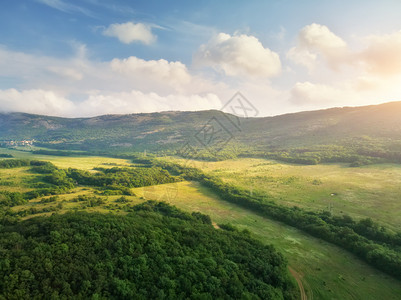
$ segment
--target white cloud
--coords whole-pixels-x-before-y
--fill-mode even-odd
[[[147,45],[151,44],[156,41],[156,36],[152,33],[151,26],[142,23],[138,23],[126,22],[128,23],[116,24],[112,24],[107,28],[103,31],[103,35],[118,38],[122,43],[129,44],[135,42],[140,42]]]
[[[118,114],[141,113],[161,111],[180,110],[194,111],[195,110],[219,109],[222,105],[218,96],[212,93],[201,95],[194,94],[188,96],[177,94],[172,94],[165,96],[161,96],[156,93],[145,93],[135,90],[129,92],[111,93],[107,93],[91,92],[85,100],[80,102],[74,102],[62,96],[50,91],[40,89],[19,91],[15,89],[9,89],[5,90],[0,90],[0,112],[22,112],[49,115],[83,117],[94,116],[106,114]]]
[[[369,81],[372,81],[371,77],[376,76],[377,78],[384,77],[396,76],[401,74],[401,31],[383,35],[372,35],[361,39],[365,42],[365,46],[362,50],[354,51],[349,47],[345,41],[333,33],[326,26],[313,23],[303,28],[299,33],[297,46],[290,49],[287,53],[287,58],[297,64],[306,66],[310,70],[315,69],[318,62],[318,55],[328,64],[331,69],[338,71],[340,65],[352,67],[355,71],[359,73],[358,77],[370,78]],[[366,80],[361,80],[361,88],[366,82]],[[372,85],[368,83],[367,87]]]
[[[9,89],[5,90],[0,90],[0,110],[4,112],[22,112],[38,114],[59,115],[68,115],[73,111],[74,105],[72,102],[58,95],[53,92],[39,89],[19,91],[15,89]]]
[[[164,60],[145,60],[134,57],[102,62],[89,60],[86,56],[85,45],[78,45],[75,55],[69,58],[56,58],[11,51],[0,46],[0,76],[9,79],[4,82],[16,82],[11,85],[19,89],[8,89],[7,85],[0,86],[1,95],[0,104],[0,111],[21,111],[31,113],[70,116],[94,115],[108,113],[148,112],[166,110],[184,110],[217,109],[222,106],[218,96],[222,90],[227,90],[227,86],[223,82],[215,83],[201,76],[191,75],[185,64],[178,61],[171,62]]]
[[[48,68],[49,71],[59,76],[63,77],[67,79],[78,80],[82,80],[83,78],[83,74],[79,71],[73,68],[52,66]]]
[[[112,70],[135,80],[139,77],[145,77],[149,80],[156,81],[168,82],[176,86],[187,84],[191,81],[191,76],[188,71],[186,65],[178,61],[174,62],[169,62],[163,59],[157,60],[148,60],[148,61],[132,56],[126,59],[113,59],[110,64]]]
[[[398,85],[401,78],[401,32],[385,35],[370,36],[362,40],[365,44],[362,50],[355,51],[326,27],[313,24],[304,28],[299,43],[287,52],[287,58],[309,68],[312,72],[289,72],[274,81],[277,86],[273,86],[265,79],[278,74],[281,70],[280,59],[277,54],[266,48],[254,36],[219,34],[203,45],[194,56],[194,64],[212,67],[230,76],[243,76],[240,80],[226,77],[210,76],[211,69],[193,70],[180,61],[154,60],[145,60],[134,56],[106,61],[89,60],[85,44],[74,45],[74,54],[70,57],[59,58],[12,51],[0,46],[0,76],[6,78],[0,85],[0,111],[23,111],[33,113],[67,116],[91,116],[110,113],[129,113],[171,110],[185,110],[218,109],[239,89],[258,110],[261,116],[341,105],[359,105],[380,101],[401,99],[401,90]],[[345,66],[333,72],[337,65]]]
[[[309,50],[296,47],[292,47],[287,53],[286,57],[295,63],[306,67],[310,70],[314,70],[316,63],[317,55],[308,51]]]
[[[347,61],[349,57],[349,53],[346,42],[329,30],[330,29],[326,26],[314,23],[306,26],[299,32],[298,39],[298,45],[290,49],[287,53],[287,58],[298,64],[306,66],[309,70],[313,70],[317,62],[317,54],[321,55],[328,64],[330,68],[337,70],[339,66]]]
[[[314,23],[306,26],[299,32],[299,38],[301,45],[302,45],[308,48],[314,48],[328,54],[331,54],[336,51],[344,49],[347,45],[346,42],[329,30],[330,29],[326,26]]]
[[[232,35],[220,33],[215,36],[206,44],[202,45],[194,57],[195,64],[212,67],[217,70],[222,71],[229,76],[271,77],[279,74],[281,70],[281,62],[278,54],[263,46],[259,40],[255,36],[241,35]]]
[[[178,93],[196,93],[213,92],[213,85],[206,79],[192,76],[184,63],[177,61],[170,62],[165,60],[144,60],[133,56],[125,59],[114,59],[110,61],[101,62],[88,60],[85,54],[85,46],[77,47],[75,56],[62,59],[44,56],[39,56],[18,52],[10,51],[0,47],[0,76],[19,79],[19,87],[26,89],[38,89],[51,90],[65,94],[81,94],[91,90],[103,90],[108,92],[125,91],[135,89],[147,92],[155,92],[164,95]]]
[[[373,35],[363,38],[355,39],[356,42],[361,42],[365,44],[352,43],[360,49],[355,50],[342,39],[333,33],[325,26],[317,24],[312,24],[303,28],[299,33],[297,45],[287,52],[287,58],[297,64],[305,66],[310,70],[309,80],[313,82],[314,80],[320,83],[302,82],[302,74],[296,77],[297,82],[290,91],[289,102],[305,109],[309,107],[319,108],[337,105],[346,105],[374,103],[378,101],[388,101],[401,99],[401,90],[398,85],[401,78],[401,31],[383,35]],[[337,72],[329,72],[333,69]]]
[[[26,53],[10,51],[0,46],[0,76],[17,78],[21,81],[25,89],[48,89],[51,87],[57,90],[63,89],[68,90],[76,86],[76,81],[80,81],[85,79],[87,73],[91,73],[88,69],[88,63],[85,57],[85,46],[81,45],[77,48],[76,56],[69,58],[58,59],[52,57],[31,55]]]
[[[92,116],[104,114],[120,114],[148,112],[178,110],[188,110],[186,111],[213,109],[217,109],[221,107],[221,101],[215,94],[197,95],[192,95],[188,96],[173,94],[164,97],[159,95],[156,93],[144,93],[140,91],[134,90],[129,92],[111,93],[106,95],[100,94],[94,94],[89,96],[88,99],[78,105],[80,113],[86,116]]]

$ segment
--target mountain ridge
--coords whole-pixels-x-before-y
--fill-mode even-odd
[[[120,115],[112,114],[86,118],[68,118],[18,113],[0,113],[0,141],[31,139],[36,141],[36,145],[50,148],[74,150],[117,152],[143,151],[148,150],[152,152],[164,151],[174,153],[189,142],[196,148],[205,148],[217,146],[205,143],[202,139],[207,130],[220,131],[225,148],[236,149],[236,154],[267,152],[292,149],[316,149],[325,145],[334,145],[338,147],[350,147],[357,151],[369,148],[383,150],[394,149],[401,152],[401,122],[401,101],[381,104],[355,107],[337,107],[320,110],[299,112],[267,117],[242,118],[216,110],[196,111],[173,111]]]

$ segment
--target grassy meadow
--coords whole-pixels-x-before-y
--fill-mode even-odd
[[[38,160],[49,161],[55,165],[60,168],[74,168],[86,170],[91,170],[96,167],[101,167],[105,168],[118,166],[119,167],[132,165],[131,161],[125,159],[113,158],[97,156],[62,156],[42,155],[32,154],[31,152],[11,150],[9,149],[0,148],[0,153],[13,155],[14,158],[23,159],[33,159]]]
[[[369,217],[381,224],[398,231],[401,227],[400,213],[401,209],[401,165],[395,164],[382,164],[351,168],[346,164],[295,165],[271,160],[246,158],[214,162],[204,162],[194,161],[190,163],[223,179],[223,180],[253,191],[261,191],[266,194],[277,203],[290,206],[297,206],[311,210],[326,210],[338,215],[347,214],[357,219]],[[178,162],[184,160],[171,158],[171,160]]]
[[[401,292],[401,283],[372,268],[344,250],[320,240],[309,236],[296,229],[262,217],[252,212],[220,199],[211,191],[195,182],[183,182],[175,184],[168,184],[156,186],[151,190],[156,199],[163,200],[187,211],[197,211],[209,215],[215,223],[230,223],[241,229],[246,229],[253,233],[257,238],[266,243],[275,245],[287,258],[291,267],[301,274],[305,289],[310,299],[398,299]],[[133,191],[139,196],[149,195],[149,188],[138,188]],[[175,191],[176,196],[172,193],[168,194],[168,190]]]
[[[13,212],[35,208],[39,213],[22,217],[29,218],[39,215],[49,215],[55,212],[62,213],[71,210],[81,210],[117,213],[126,213],[124,206],[151,200],[165,201],[189,212],[196,211],[209,215],[215,224],[230,223],[241,229],[247,229],[256,237],[265,243],[275,245],[287,258],[291,267],[300,274],[308,299],[400,299],[401,291],[401,283],[387,275],[374,269],[344,250],[303,233],[296,229],[265,218],[221,199],[208,189],[195,182],[180,182],[132,189],[134,195],[125,197],[126,203],[117,202],[122,196],[99,196],[104,202],[100,205],[88,208],[84,203],[72,201],[79,195],[94,195],[95,189],[90,187],[78,187],[63,195],[59,195],[54,202],[44,203],[49,196],[31,200],[28,204],[12,207]],[[396,228],[401,222],[397,217],[401,204],[397,199],[397,193],[401,179],[401,168],[396,165],[386,165],[352,168],[341,165],[300,166],[259,159],[240,159],[220,162],[196,163],[198,167],[219,176],[225,180],[241,186],[263,191],[267,193],[276,201],[284,204],[301,206],[311,209],[328,209],[329,204],[334,214],[343,212],[358,217],[369,216],[380,222]],[[99,167],[132,165],[129,160],[100,157],[66,157],[35,155],[25,152],[0,149],[0,153],[9,153],[17,157],[50,161],[57,166],[63,168],[71,167],[88,170]],[[19,191],[28,190],[27,184],[34,174],[29,173],[28,168],[17,168],[0,170],[0,190]],[[50,207],[58,209],[43,212]],[[9,182],[4,186],[1,182]]]

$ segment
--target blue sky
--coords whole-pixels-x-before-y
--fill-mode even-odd
[[[0,6],[0,111],[18,111],[65,116],[88,116],[111,113],[129,113],[174,110],[220,109],[235,91],[241,91],[258,109],[261,115],[273,115],[290,112],[339,106],[353,106],[401,100],[401,1],[293,1],[287,0],[259,1],[166,1],[82,0],[78,1],[56,0],[2,0]]]

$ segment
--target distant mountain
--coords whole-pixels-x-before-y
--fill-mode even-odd
[[[64,118],[18,113],[0,114],[0,141],[4,141],[28,139],[34,139],[37,144],[44,145],[54,148],[63,148],[87,150],[96,149],[125,149],[141,151],[145,149],[151,150],[176,148],[181,144],[213,116],[222,116],[220,111],[202,111],[200,112],[172,112],[120,115],[107,115],[90,118]]]
[[[277,145],[309,145],[331,143],[342,140],[349,140],[353,138],[375,138],[384,139],[389,138],[397,140],[401,140],[401,102],[391,102],[386,104],[356,107],[333,108],[329,109],[296,113],[282,115],[274,117],[262,118],[255,119],[246,123],[245,132],[254,134],[254,136],[249,138],[244,137],[244,140],[248,142],[255,138],[264,138],[260,142],[266,145],[270,144]]]
[[[391,102],[386,104],[357,107],[346,107],[287,114],[273,117],[253,118],[239,118],[216,110],[193,112],[172,112],[120,115],[108,115],[90,118],[64,118],[18,113],[0,113],[0,142],[27,140],[35,139],[35,144],[57,149],[70,149],[92,151],[100,151],[117,153],[133,151],[173,151],[183,148],[188,143],[191,148],[202,149],[213,148],[217,149],[230,147],[242,155],[289,150],[301,152],[314,151],[326,146],[352,148],[356,151],[372,149],[376,151],[401,151],[401,102]]]

